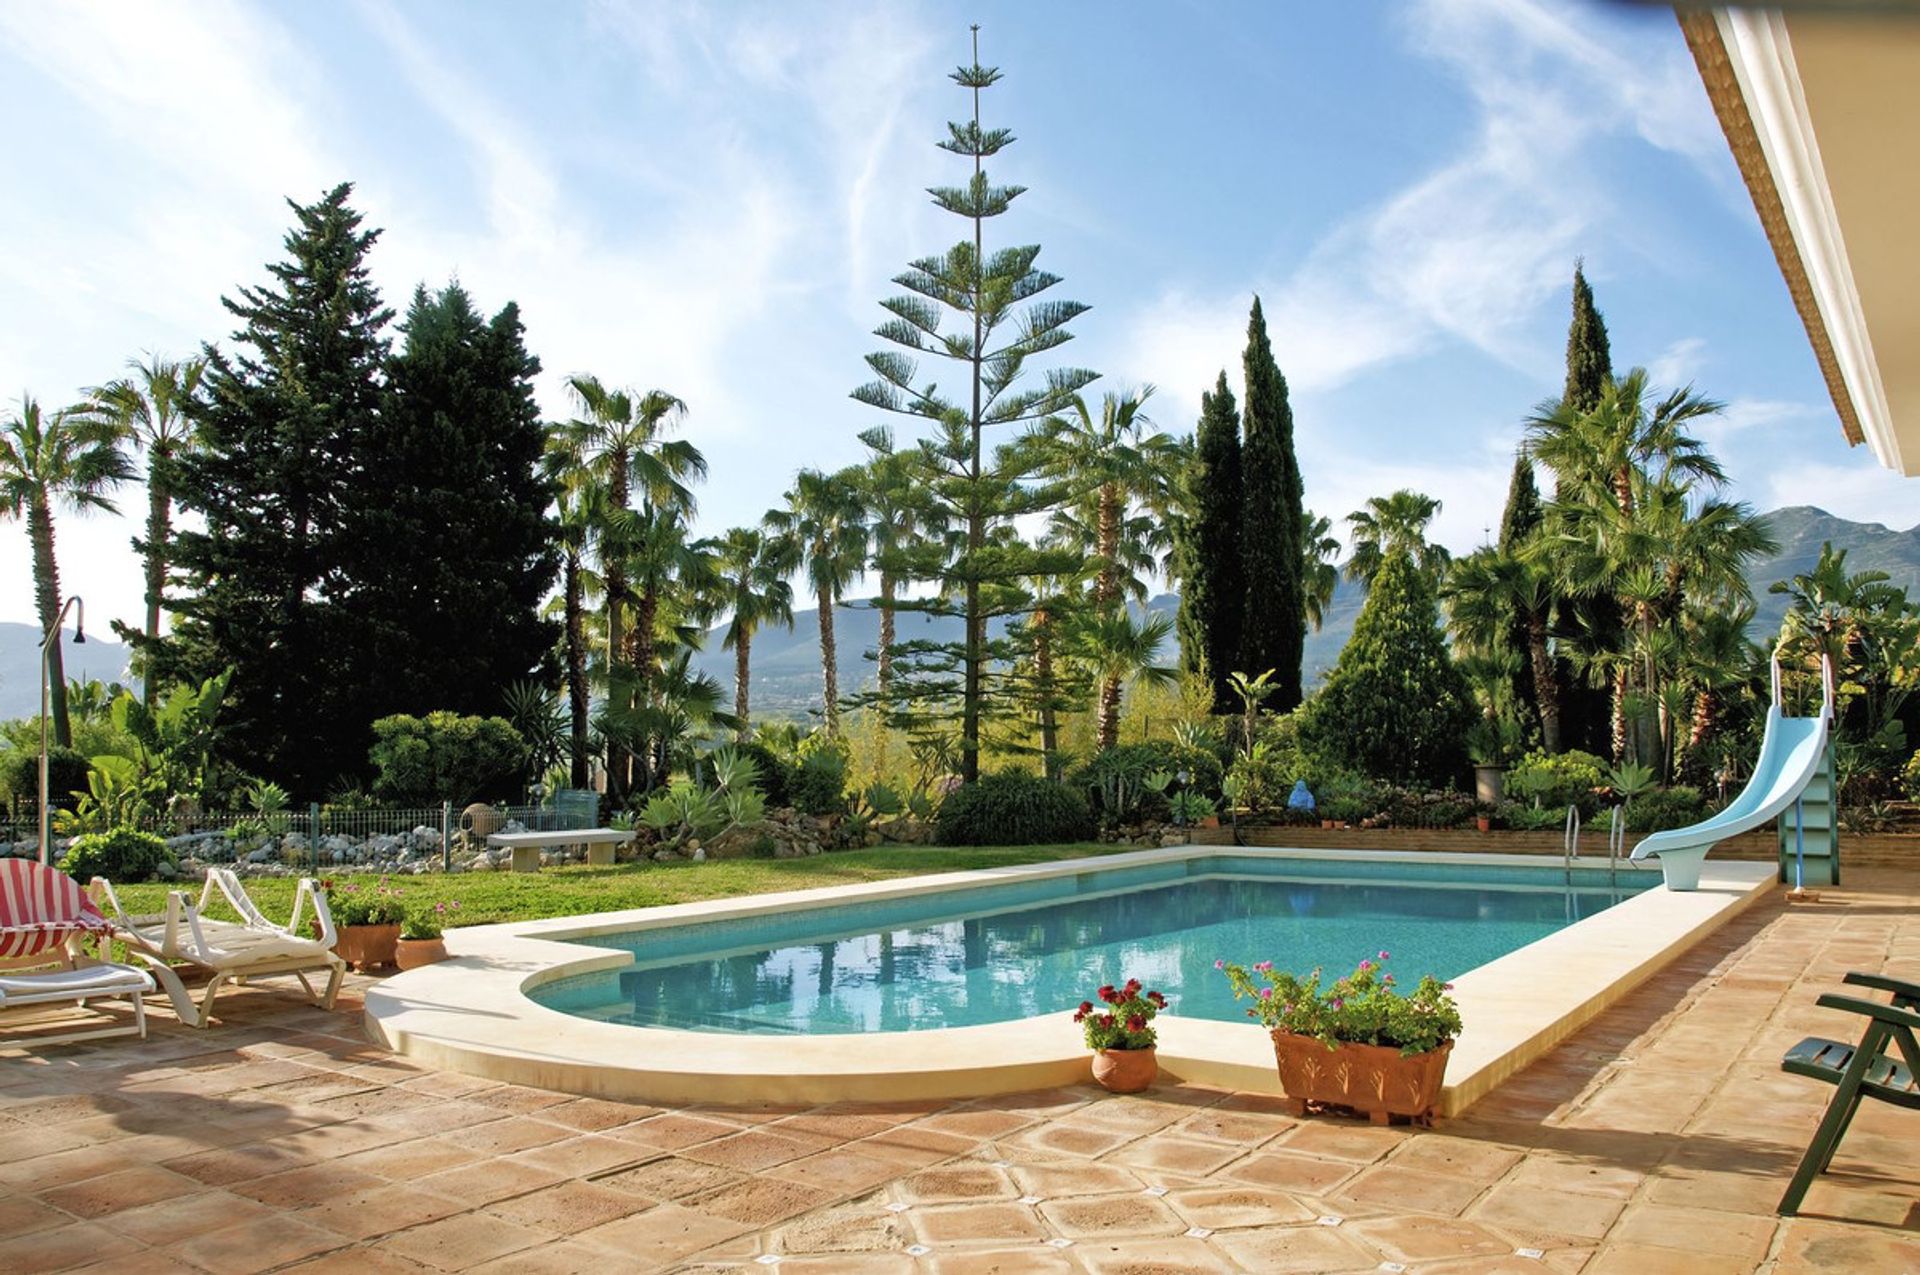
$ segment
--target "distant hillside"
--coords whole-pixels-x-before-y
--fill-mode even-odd
[[[0,623],[0,720],[39,715],[40,630],[31,624]],[[125,645],[89,634],[84,645],[73,646],[70,633],[61,648],[68,680],[125,681],[130,652]]]
[[[1840,518],[1813,507],[1796,506],[1763,515],[1781,551],[1755,563],[1750,573],[1757,609],[1756,634],[1774,632],[1785,610],[1786,598],[1766,592],[1770,584],[1811,569],[1825,540],[1849,550],[1849,570],[1880,569],[1920,600],[1920,525],[1905,531]],[[817,610],[797,611],[794,629],[764,631],[754,640],[752,704],[756,712],[802,713],[817,708],[820,684]],[[878,615],[865,601],[835,608],[840,683],[844,693],[871,681],[874,664],[865,654],[878,646]],[[1309,684],[1317,682],[1334,663],[1351,632],[1365,595],[1362,590],[1342,577],[1321,632],[1307,634],[1304,668]],[[959,640],[959,623],[903,613],[898,617],[899,639]],[[733,657],[719,648],[723,629],[715,628],[696,663],[732,691]],[[1176,594],[1154,596],[1146,609],[1172,614],[1179,604]],[[1176,655],[1170,645],[1163,657],[1170,662]]]

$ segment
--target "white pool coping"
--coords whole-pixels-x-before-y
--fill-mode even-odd
[[[451,959],[387,979],[366,993],[366,1030],[375,1041],[430,1066],[507,1082],[588,1095],[676,1104],[955,1098],[1043,1088],[1088,1080],[1089,1056],[1069,1012],[989,1025],[924,1031],[796,1036],[730,1034],[628,1026],[581,1018],[540,1005],[525,993],[554,979],[630,965],[632,954],[571,941],[595,935],[896,898],[1017,881],[1223,857],[1524,867],[1557,877],[1564,865],[1538,856],[1185,846],[527,922],[456,928],[445,934]],[[1624,996],[1687,948],[1766,895],[1776,883],[1774,864],[1707,861],[1697,891],[1672,892],[1659,885],[1456,978],[1454,991],[1465,1025],[1450,1060],[1441,1114],[1456,1114]],[[1271,1042],[1258,1026],[1169,1015],[1159,1019],[1161,1070],[1187,1082],[1278,1093]],[[1606,870],[1607,862],[1575,859],[1575,867]]]

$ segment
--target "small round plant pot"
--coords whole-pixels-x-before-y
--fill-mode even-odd
[[[448,959],[444,938],[420,939],[410,939],[402,937],[397,941],[394,962],[400,970],[405,971]]]
[[[1157,1077],[1157,1056],[1154,1047],[1136,1050],[1101,1050],[1094,1053],[1092,1061],[1092,1071],[1095,1081],[1111,1093],[1135,1093],[1147,1089]]]
[[[339,927],[334,951],[358,973],[394,963],[401,926],[395,923],[388,925],[352,925]]]

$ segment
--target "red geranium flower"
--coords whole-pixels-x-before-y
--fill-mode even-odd
[[[1146,1025],[1146,1020],[1142,1017],[1138,1015],[1133,1015],[1127,1021],[1127,1028],[1129,1031],[1136,1032],[1142,1031]]]

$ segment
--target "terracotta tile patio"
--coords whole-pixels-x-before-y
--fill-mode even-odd
[[[1768,902],[1739,919],[1469,1112],[1432,1130],[1378,1129],[1347,1119],[1290,1120],[1269,1098],[1168,1085],[1141,1097],[1108,1097],[1089,1087],[950,1104],[675,1110],[568,1097],[423,1070],[374,1048],[360,1036],[357,989],[330,1015],[268,990],[234,991],[211,1032],[184,1031],[154,1002],[154,1038],[30,1052],[0,1050],[0,1271],[514,1271],[746,1270],[873,1272],[1433,1271],[1438,1272],[1920,1272],[1920,1116],[1868,1104],[1801,1218],[1784,1222],[1771,1212],[1828,1094],[1819,1084],[1780,1074],[1778,1057],[1805,1033],[1857,1036],[1855,1021],[1812,1006],[1850,968],[1920,978],[1920,877],[1864,870],[1814,908]]]

